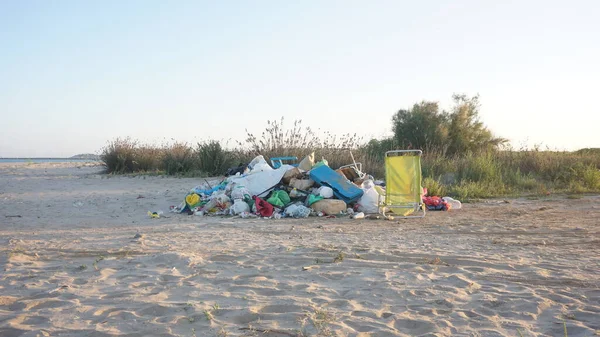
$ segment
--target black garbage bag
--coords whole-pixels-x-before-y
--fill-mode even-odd
[[[247,168],[247,164],[240,163],[237,167],[234,167],[228,168],[226,172],[225,171],[225,176],[233,176],[237,174],[238,173],[242,174],[245,170]]]

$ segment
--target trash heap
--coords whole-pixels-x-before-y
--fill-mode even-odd
[[[382,181],[375,182],[372,177],[360,171],[356,163],[333,170],[325,159],[315,163],[313,152],[297,164],[286,164],[273,162],[271,167],[262,155],[255,157],[249,164],[229,169],[227,173],[232,174],[216,186],[199,186],[191,190],[179,207],[172,207],[172,212],[200,215],[228,215],[246,218],[252,217],[273,218],[277,219],[286,217],[303,218],[314,216],[341,217],[349,215],[356,218],[364,218],[367,213],[378,213],[380,197],[384,196],[385,192]]]

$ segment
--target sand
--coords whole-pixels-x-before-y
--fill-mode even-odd
[[[600,336],[600,196],[589,196],[574,200],[554,196],[540,200],[496,200],[465,205],[461,211],[429,212],[425,219],[390,221],[309,218],[301,220],[252,220],[191,216],[168,213],[168,206],[180,204],[185,194],[202,180],[144,176],[132,177],[102,175],[102,167],[90,164],[56,163],[48,164],[0,164],[0,336],[478,336],[564,336],[564,323],[570,336]],[[149,219],[146,211],[165,211],[163,219]]]

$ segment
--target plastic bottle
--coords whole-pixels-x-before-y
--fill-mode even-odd
[[[310,209],[302,205],[298,205],[295,204],[291,205],[285,210],[285,214],[292,217],[297,218],[305,218],[309,216],[310,214]]]
[[[359,212],[359,213],[354,214],[353,219],[363,219],[365,218],[365,214],[363,212]]]

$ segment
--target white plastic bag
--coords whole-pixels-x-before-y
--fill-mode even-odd
[[[272,171],[273,169],[268,163],[264,162],[258,162],[253,168],[251,172],[253,172]]]
[[[237,176],[229,177],[228,181],[245,187],[251,195],[256,195],[260,197],[264,197],[268,194],[267,190],[280,182],[286,171],[293,167],[289,165],[282,165],[280,168],[257,172],[253,171],[245,176]]]
[[[298,168],[303,171],[310,171],[312,168],[314,164],[314,152],[312,152],[312,153],[308,155],[299,163]]]
[[[461,209],[462,207],[462,205],[460,201],[452,198],[450,197],[444,197],[441,199],[451,205],[450,209],[452,210]]]
[[[250,211],[250,208],[248,204],[242,200],[240,199],[236,199],[234,202],[232,207],[231,208],[232,213],[235,215],[241,214],[241,213]]]
[[[235,200],[236,199],[244,199],[246,195],[251,196],[250,192],[243,186],[237,185],[239,186],[235,186],[231,192],[231,199]]]
[[[262,155],[260,155],[256,157],[248,164],[247,171],[251,172],[255,172],[268,171],[273,170],[273,169],[266,161]]]
[[[333,189],[327,186],[321,186],[319,189],[319,195],[324,198],[327,199],[328,199],[332,198],[334,194]]]
[[[285,208],[285,215],[296,218],[305,218],[309,216],[310,214],[310,209],[302,205],[291,204],[286,210]]]
[[[215,191],[211,196],[211,198],[209,202],[202,207],[202,210],[207,212],[216,207],[220,205],[221,206],[225,206],[230,205],[231,201],[229,197],[225,194],[225,192],[221,190],[222,191]]]
[[[379,209],[379,198],[380,196],[376,189],[374,184],[372,180],[365,180],[361,186],[363,190],[363,196],[359,199],[357,203],[359,212],[363,212],[369,214],[378,213]]]

